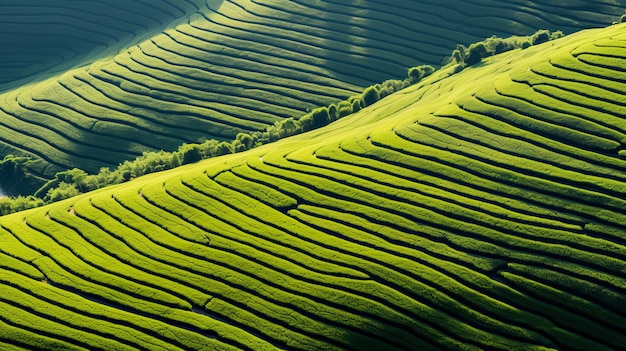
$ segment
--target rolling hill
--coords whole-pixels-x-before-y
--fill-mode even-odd
[[[251,0],[207,1],[174,0],[134,1],[132,6],[117,0],[49,2],[31,0],[2,2],[0,24],[11,33],[0,41],[5,52],[0,63],[4,86],[13,86],[0,94],[0,159],[9,154],[31,157],[29,172],[49,180],[57,172],[76,167],[95,173],[102,167],[111,167],[151,150],[173,150],[183,143],[208,139],[231,140],[240,132],[261,130],[286,117],[299,117],[308,110],[346,98],[370,85],[390,78],[406,76],[406,68],[425,63],[439,65],[458,43],[468,44],[492,35],[530,34],[541,28],[571,32],[584,28],[603,26],[616,19],[626,6],[624,1],[561,2],[441,1],[282,1]],[[107,8],[107,16],[99,15]]]
[[[605,28],[583,31],[558,40],[489,58],[456,74],[449,66],[421,82],[329,126],[238,154],[224,156],[145,177],[48,206],[0,218],[0,311],[0,347],[7,349],[145,350],[288,349],[315,350],[619,350],[626,345],[626,158],[625,89],[626,23]]]
[[[43,77],[49,76],[108,55],[113,55],[128,46],[167,28],[179,18],[185,17],[199,9],[204,0],[159,0],[151,1],[89,0],[85,1],[69,0],[51,2],[39,0],[5,0],[0,3],[0,23],[2,30],[0,37],[0,91],[4,91],[33,79],[39,80]]]

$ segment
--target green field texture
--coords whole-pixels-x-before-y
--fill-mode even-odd
[[[198,1],[184,0],[134,1],[125,6],[118,0],[88,1],[78,5],[52,5],[48,2],[15,0],[1,3],[0,24],[13,35],[11,41],[0,47],[11,55],[1,55],[0,67],[9,70],[1,78],[19,85],[0,93],[0,159],[7,155],[30,156],[29,173],[51,180],[57,172],[76,167],[95,174],[102,167],[114,167],[147,151],[175,150],[182,144],[214,139],[231,141],[240,132],[261,131],[283,118],[304,116],[310,110],[346,99],[373,84],[392,78],[405,78],[408,68],[423,64],[441,65],[457,44],[469,44],[491,36],[528,35],[542,28],[570,33],[585,28],[605,26],[618,18],[626,4],[622,1],[600,1],[571,3],[551,2],[452,1],[366,1],[260,0]],[[97,16],[103,6],[114,9],[109,17]]]
[[[147,176],[47,206],[0,218],[0,344],[10,349],[193,350],[238,349],[355,350],[620,350],[626,343],[626,184],[624,72],[622,61],[626,56],[626,23],[601,29],[582,31],[551,42],[491,57],[454,75],[449,65],[423,81],[331,125],[244,152],[212,159]]]
[[[159,32],[196,11],[204,4],[206,0],[135,0],[131,2],[121,0],[69,1],[53,2],[42,0],[5,0],[0,3],[0,24],[2,28],[0,39],[0,91],[4,91],[35,80],[39,80],[117,53],[124,48],[142,41]]]

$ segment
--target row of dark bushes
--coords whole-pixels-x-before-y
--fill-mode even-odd
[[[240,133],[231,142],[211,140],[198,144],[183,144],[176,151],[170,152],[163,151],[147,152],[135,159],[123,162],[115,169],[103,168],[96,174],[90,174],[77,168],[57,173],[54,178],[41,187],[32,195],[0,198],[0,215],[11,213],[47,204],[110,185],[122,183],[143,175],[173,168],[217,156],[243,151],[290,136],[322,127],[336,120],[355,113],[385,97],[420,81],[434,72],[436,68],[427,65],[408,68],[407,77],[402,80],[393,79],[365,88],[363,93],[333,104],[315,109],[299,118],[289,118],[278,121],[264,130],[250,133]],[[531,36],[504,38],[492,37],[468,47],[460,45],[452,52],[451,61],[457,68],[457,72],[468,66],[473,65],[492,55],[519,48],[524,48],[561,37],[561,32],[550,33],[546,30],[541,30]],[[18,162],[11,162],[11,177],[13,182],[29,177],[26,170],[27,162],[21,157]],[[5,174],[2,169],[0,164],[0,174]],[[7,159],[15,159],[11,156]]]

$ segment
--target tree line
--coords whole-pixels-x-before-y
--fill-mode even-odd
[[[56,173],[55,177],[34,191],[32,195],[9,197],[0,197],[0,215],[21,211],[72,197],[87,192],[111,185],[123,183],[146,174],[170,169],[209,158],[248,150],[267,143],[322,127],[334,121],[357,112],[383,98],[418,82],[435,72],[435,68],[429,64],[408,68],[406,79],[391,79],[365,88],[362,93],[332,104],[317,108],[298,118],[287,118],[276,122],[262,131],[237,134],[236,138],[230,142],[211,139],[201,143],[182,144],[177,150],[171,152],[163,151],[145,152],[134,160],[128,160],[118,165],[115,169],[101,168],[97,174],[89,174],[83,170],[76,168]],[[459,72],[466,67],[477,64],[484,58],[507,51],[525,48],[562,37],[563,33],[559,31],[552,33],[546,30],[541,30],[530,36],[504,38],[492,37],[465,47],[459,44],[452,52],[449,65],[455,65],[455,72]],[[0,163],[0,187],[20,183],[22,189],[28,189],[39,183],[27,173],[28,158],[9,155]]]

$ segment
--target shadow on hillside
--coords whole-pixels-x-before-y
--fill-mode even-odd
[[[56,2],[45,0],[28,1],[28,6],[16,6],[17,1],[0,2],[0,27],[3,31],[0,35],[0,92],[5,91],[34,80],[40,81],[52,75],[92,61],[105,54],[115,53],[151,32],[160,31],[169,26],[173,21],[197,10],[202,0],[186,1],[172,0],[162,1],[157,4],[151,2],[119,0]]]

